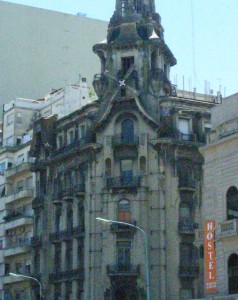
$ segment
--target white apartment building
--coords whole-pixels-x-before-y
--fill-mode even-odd
[[[39,101],[18,98],[4,105],[3,126],[3,144],[0,150],[0,248],[4,251],[0,251],[0,299],[23,299],[28,300],[33,299],[31,286],[31,282],[27,278],[10,276],[9,273],[14,273],[26,275],[32,275],[32,259],[31,248],[37,244],[35,239],[33,239],[33,215],[32,204],[35,194],[34,188],[36,180],[35,175],[31,170],[31,166],[33,161],[29,154],[30,147],[32,136],[32,128],[33,122],[41,116],[46,117],[53,114],[57,114],[59,119],[68,114],[80,108],[91,101],[89,94],[89,89],[85,78],[81,78],[77,83],[58,90],[54,90]]]

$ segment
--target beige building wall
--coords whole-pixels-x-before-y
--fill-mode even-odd
[[[238,100],[236,94],[234,96],[224,100],[224,104],[212,110],[212,130],[209,136],[209,144],[200,150],[203,155],[205,160],[204,167],[203,200],[203,214],[204,220],[216,220],[216,248],[217,270],[217,295],[221,296],[229,294],[229,275],[232,271],[228,271],[228,265],[229,257],[233,254],[238,254],[237,218],[233,220],[228,220],[228,214],[227,193],[230,187],[238,187],[238,175],[237,171],[238,157],[238,150],[237,146],[238,138],[237,102]]]
[[[91,84],[94,74],[96,74],[100,68],[98,59],[91,51],[93,45],[105,39],[107,32],[107,22],[74,15],[67,14],[0,1],[0,18],[1,22],[0,31],[0,41],[1,47],[0,64],[1,68],[0,81],[0,104],[8,102],[16,97],[21,97],[33,99],[40,98],[53,88],[57,89],[75,81],[79,78],[79,74],[87,78],[87,82]]]

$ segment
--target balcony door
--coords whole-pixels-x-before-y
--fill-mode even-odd
[[[121,160],[121,182],[122,186],[126,186],[131,184],[133,181],[133,161],[131,160]]]
[[[121,272],[127,272],[130,270],[131,260],[131,242],[118,242],[117,247],[117,259],[118,271]]]
[[[121,139],[123,143],[127,143],[135,141],[134,140],[134,122],[130,119],[126,119],[122,121],[121,128]]]

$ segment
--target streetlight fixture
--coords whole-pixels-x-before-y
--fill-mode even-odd
[[[149,264],[148,247],[148,240],[146,232],[144,230],[137,226],[126,222],[110,220],[98,217],[97,216],[96,220],[106,223],[113,224],[119,224],[132,227],[140,231],[142,234],[144,238],[145,246],[145,251],[146,269],[146,286],[147,296],[147,300],[150,300],[150,286],[149,269]]]
[[[20,274],[13,273],[9,273],[10,276],[19,277],[25,278],[36,281],[39,285],[40,289],[40,299],[44,299],[42,297],[42,286],[39,280],[33,277]]]

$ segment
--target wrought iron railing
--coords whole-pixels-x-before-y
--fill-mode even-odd
[[[121,176],[119,177],[115,177],[107,178],[107,187],[110,188],[130,187],[139,187],[140,185],[140,176]]]
[[[6,249],[11,249],[19,247],[27,246],[31,246],[31,238],[18,238],[14,240],[8,240],[7,238],[6,242],[6,246],[5,249],[8,250]]]
[[[139,136],[134,135],[130,137],[124,137],[121,135],[114,135],[112,138],[112,147],[123,146],[139,146]]]
[[[189,219],[180,219],[179,222],[178,227],[180,232],[195,233],[194,228],[195,230],[195,226],[193,220]]]
[[[54,273],[49,275],[49,281],[52,282],[64,280],[84,280],[84,269],[82,268],[77,268],[79,269],[67,271]]]
[[[74,227],[74,228],[61,231],[50,234],[49,238],[51,242],[59,242],[63,240],[73,239],[74,237],[78,237],[78,235],[83,235],[84,233],[84,226],[80,225],[76,227]]]
[[[197,265],[195,265],[181,266],[183,265],[179,266],[179,276],[182,277],[196,277],[199,273],[199,266]]]
[[[108,265],[107,268],[107,274],[110,275],[126,274],[135,275],[139,275],[140,271],[140,265],[124,264],[116,264],[114,265]]]

